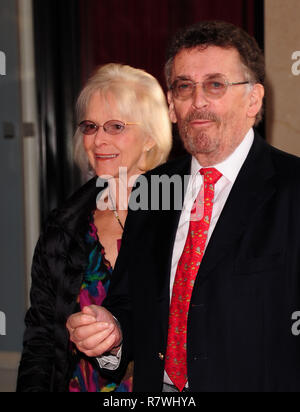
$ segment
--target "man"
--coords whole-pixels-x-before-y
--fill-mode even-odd
[[[255,40],[238,28],[225,22],[203,22],[180,32],[170,46],[166,70],[171,121],[178,124],[181,139],[190,155],[166,164],[147,174],[149,183],[153,175],[190,176],[182,210],[178,211],[174,206],[169,210],[129,211],[119,257],[115,270],[109,296],[104,308],[91,307],[69,319],[68,326],[72,340],[89,356],[100,357],[101,366],[122,371],[129,359],[134,358],[134,391],[148,392],[171,391],[300,391],[300,340],[292,334],[293,315],[300,307],[300,233],[299,229],[300,173],[300,159],[271,148],[252,128],[261,118],[264,93],[264,60]],[[105,357],[107,351],[117,357]]]

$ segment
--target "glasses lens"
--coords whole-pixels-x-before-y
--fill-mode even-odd
[[[220,77],[216,77],[216,78],[209,79],[203,82],[203,88],[206,94],[210,97],[214,98],[218,98],[222,97],[225,93],[227,89],[227,81]]]
[[[189,97],[193,94],[195,86],[194,82],[187,80],[177,80],[174,84],[172,88],[173,91],[175,95],[175,97],[184,99]]]
[[[96,133],[99,127],[99,126],[92,122],[84,121],[83,122],[79,124],[79,128],[81,133],[85,135],[92,135]]]
[[[119,121],[112,120],[107,122],[106,122],[103,127],[106,132],[110,134],[115,135],[121,133],[124,129],[125,128],[125,124],[123,122]]]

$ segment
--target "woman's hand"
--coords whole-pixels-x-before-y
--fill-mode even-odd
[[[82,312],[71,315],[68,320],[66,326],[70,334],[70,340],[75,344],[79,351],[90,357],[99,357],[108,352],[113,355],[117,354],[122,341],[122,333],[119,326],[111,313],[104,308],[96,305],[91,305],[83,308]]]

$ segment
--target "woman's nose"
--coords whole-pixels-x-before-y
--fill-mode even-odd
[[[103,126],[99,126],[99,128],[96,133],[94,137],[94,141],[96,146],[98,146],[109,141],[110,135],[104,131],[104,130]]]

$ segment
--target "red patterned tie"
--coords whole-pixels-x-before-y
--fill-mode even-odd
[[[204,178],[204,213],[201,221],[190,221],[188,236],[177,268],[173,289],[169,318],[169,325],[167,349],[165,365],[165,369],[172,382],[181,392],[186,385],[187,379],[186,344],[187,326],[187,321],[190,301],[195,280],[204,254],[210,222],[212,214],[215,184],[221,178],[222,174],[213,168],[200,169],[200,172]],[[195,208],[193,207],[192,215]]]

